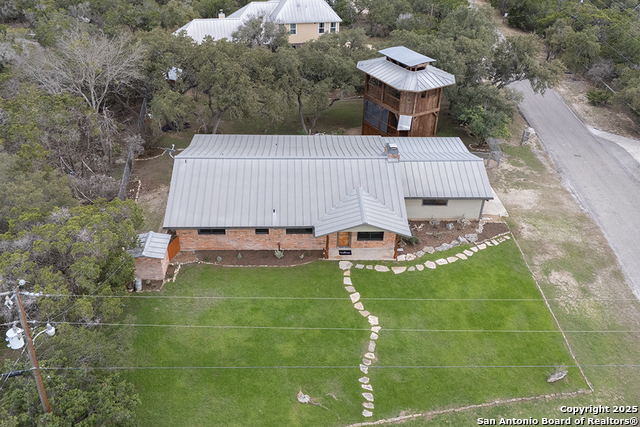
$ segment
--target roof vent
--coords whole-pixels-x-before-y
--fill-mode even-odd
[[[387,154],[389,163],[390,162],[399,162],[400,157],[399,150],[396,142],[388,142],[385,146],[385,153]]]
[[[220,9],[219,12],[218,18],[220,19],[224,19],[226,16],[222,9]]]

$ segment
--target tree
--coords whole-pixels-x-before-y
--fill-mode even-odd
[[[286,46],[288,43],[288,32],[284,26],[271,20],[268,16],[256,16],[251,18],[241,25],[232,35],[234,43],[245,43],[249,48],[266,47],[275,52],[281,46]]]
[[[200,89],[207,94],[208,100],[207,104],[209,113],[204,115],[202,123],[205,132],[215,134],[225,112],[237,117],[248,117],[259,109],[259,105],[257,93],[260,89],[260,82],[251,78],[251,70],[254,65],[251,59],[254,51],[245,45],[240,45],[224,40],[214,40],[208,37],[200,44],[196,73]]]
[[[138,243],[136,230],[142,226],[142,213],[132,200],[122,201],[116,199],[110,202],[100,199],[91,205],[69,208],[55,208],[51,212],[27,211],[15,218],[9,219],[9,230],[0,237],[0,274],[3,279],[2,290],[10,290],[21,278],[30,282],[30,290],[50,294],[79,296],[72,300],[65,296],[40,299],[34,318],[48,317],[55,313],[63,312],[62,319],[89,322],[97,318],[110,319],[122,313],[120,303],[114,298],[82,298],[83,295],[94,295],[109,296],[133,280],[134,259],[125,251]]]
[[[39,349],[39,363],[46,373],[43,379],[52,410],[51,414],[42,414],[33,377],[29,374],[15,377],[4,383],[0,396],[0,404],[8,417],[2,419],[15,419],[13,426],[59,425],[88,426],[136,426],[134,408],[141,403],[132,385],[111,371],[91,369],[127,364],[129,345],[133,337],[129,328],[119,328],[107,331],[94,328],[74,327],[62,322],[56,326],[57,330],[55,337],[47,337],[44,349]],[[12,369],[28,369],[28,366],[19,365],[15,367],[6,365],[5,373]]]
[[[56,207],[72,207],[77,206],[77,201],[73,198],[67,178],[54,171],[46,162],[47,153],[39,144],[34,145],[23,145],[15,156],[0,152],[0,201],[0,233],[8,230],[10,220],[15,219],[25,212],[29,211],[43,213],[48,213]]]
[[[92,34],[75,29],[63,32],[55,47],[51,49],[33,49],[20,65],[27,77],[39,87],[51,94],[69,93],[84,99],[88,106],[98,113],[104,113],[108,97],[117,96],[126,88],[131,86],[141,76],[140,67],[144,50],[143,46],[132,42],[131,37],[125,33],[112,39],[99,32]]]
[[[349,40],[349,33],[341,35],[337,34],[325,34],[315,41],[308,42],[295,51],[281,50],[277,51],[276,70],[280,86],[289,93],[289,101],[297,105],[302,128],[307,134],[315,134],[317,121],[321,113],[331,106],[334,102],[341,98],[343,93],[352,90],[360,81],[361,77],[356,68],[354,58],[358,56],[361,48],[358,36],[352,37],[354,43],[353,47],[346,47]],[[308,127],[305,121],[305,112],[309,114],[308,119]],[[337,92],[337,97],[331,98],[332,91]]]
[[[597,42],[595,27],[581,32],[570,32],[565,34],[564,41],[565,48],[561,59],[568,69],[575,74],[587,72],[590,67],[598,59],[600,48]]]

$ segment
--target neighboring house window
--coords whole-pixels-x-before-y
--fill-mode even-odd
[[[269,233],[269,229],[255,229],[255,234],[268,235]]]
[[[330,25],[330,32],[333,33],[337,32],[337,23],[335,22],[331,22]]]
[[[297,33],[297,24],[293,23],[291,24],[289,24],[289,31],[291,35],[296,35]]]
[[[318,24],[319,26],[318,30],[319,34],[323,34],[325,31],[325,23],[320,23]]]
[[[383,241],[384,239],[384,232],[358,232],[357,235],[357,240],[360,241]]]
[[[286,230],[286,234],[313,234],[313,229],[311,228],[287,228]]]
[[[444,199],[423,199],[422,202],[422,206],[447,206],[448,202],[448,200]]]
[[[225,235],[227,231],[223,228],[207,228],[205,229],[198,229],[198,234],[201,235]]]

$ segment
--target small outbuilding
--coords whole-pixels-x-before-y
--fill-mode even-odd
[[[171,257],[168,250],[172,235],[157,233],[150,231],[143,234],[139,234],[139,246],[129,252],[135,259],[136,270],[135,277],[142,280],[163,280],[165,276],[169,263]]]

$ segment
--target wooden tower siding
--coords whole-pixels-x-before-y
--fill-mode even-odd
[[[371,84],[371,77],[366,75],[364,98],[375,103],[396,115],[395,122],[397,125],[398,115],[412,116],[411,131],[398,131],[392,124],[394,120],[389,118],[386,133],[366,122],[363,114],[362,127],[362,135],[402,136],[417,137],[427,137],[436,136],[437,125],[442,95],[442,87],[423,92],[400,91],[378,80],[380,86]],[[394,96],[399,92],[399,97]]]

